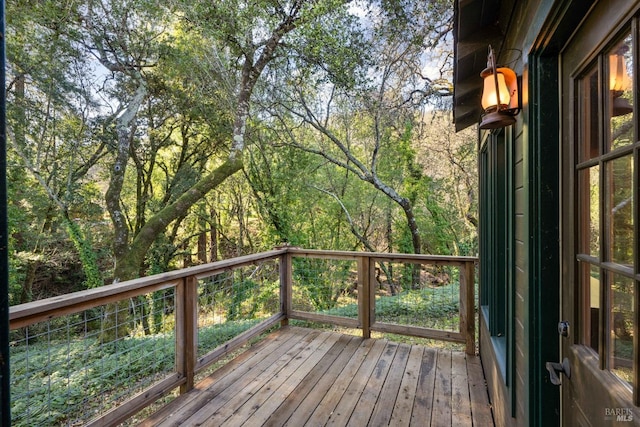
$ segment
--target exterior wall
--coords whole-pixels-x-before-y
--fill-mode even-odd
[[[497,426],[527,426],[529,417],[529,357],[528,296],[529,292],[528,259],[528,237],[527,194],[525,174],[526,169],[523,148],[524,144],[523,121],[521,117],[514,126],[506,129],[507,134],[501,136],[509,146],[510,154],[507,158],[506,166],[510,184],[507,189],[510,193],[510,218],[504,223],[512,228],[507,234],[507,246],[508,252],[505,257],[507,262],[506,287],[507,332],[508,336],[506,349],[499,344],[499,337],[492,336],[489,325],[489,314],[486,306],[480,310],[480,352]],[[496,142],[494,137],[489,136],[486,143],[491,144]]]
[[[527,400],[523,397],[528,396],[527,384],[529,380],[527,375],[529,359],[527,340],[527,331],[525,327],[528,308],[526,303],[528,290],[527,259],[527,221],[526,214],[527,196],[524,184],[525,180],[524,171],[525,171],[523,147],[524,143],[522,125],[519,121],[514,142],[514,171],[513,175],[514,197],[514,280],[515,284],[514,301],[514,349],[516,417],[520,425],[526,425],[525,421],[528,413],[528,407]]]
[[[516,418],[512,418],[510,404],[507,400],[509,393],[497,362],[497,355],[489,333],[486,317],[481,312],[480,319],[480,339],[479,346],[483,368],[487,384],[495,422],[497,426],[516,426]]]
[[[545,273],[545,264],[540,257],[541,241],[538,226],[543,225],[535,215],[544,203],[545,196],[539,190],[535,181],[540,171],[538,161],[541,148],[531,137],[532,120],[537,113],[529,105],[530,96],[529,89],[536,88],[536,82],[530,80],[528,53],[532,51],[542,32],[554,3],[550,1],[503,2],[500,17],[509,19],[501,54],[497,62],[510,66],[522,79],[521,91],[523,107],[516,124],[506,129],[511,155],[507,166],[512,176],[508,187],[512,205],[510,217],[505,226],[510,227],[508,246],[509,273],[507,277],[509,325],[506,361],[502,362],[490,333],[486,313],[481,310],[480,319],[481,336],[480,350],[497,426],[559,425],[559,389],[548,384],[542,352],[555,353],[548,360],[558,357],[558,337],[555,326],[551,332],[542,326],[541,315],[546,316],[546,324],[557,324],[559,285],[557,274],[554,280],[543,275],[554,276],[553,268]],[[554,188],[549,195],[550,200],[559,197]],[[541,299],[545,291],[551,296],[545,301]],[[553,88],[548,88],[554,96]]]

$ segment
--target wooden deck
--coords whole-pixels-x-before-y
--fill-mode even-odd
[[[460,352],[394,343],[385,340],[367,339],[336,333],[293,327],[285,327],[271,334],[198,384],[193,390],[181,396],[139,425],[144,426],[320,426],[324,425],[351,426],[473,426],[486,427],[494,425],[479,358]]]

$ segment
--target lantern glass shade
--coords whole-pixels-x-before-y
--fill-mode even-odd
[[[520,101],[518,91],[518,79],[514,71],[507,67],[497,68],[493,49],[489,45],[487,63],[487,68],[482,71],[479,76],[483,78],[483,91],[481,100],[481,104],[484,111],[479,126],[480,129],[496,129],[505,127],[514,124],[516,121],[515,117],[520,111]]]
[[[627,71],[624,55],[614,54],[609,56],[610,68],[610,90],[623,92],[632,89],[632,84],[631,79]]]
[[[496,89],[496,79],[492,73],[484,77],[484,85],[481,103],[482,107],[485,111],[489,110],[505,108],[510,104],[510,97],[509,90],[506,83],[504,74],[500,72],[497,72],[497,80],[498,86]],[[498,92],[499,94],[499,102],[498,99]]]

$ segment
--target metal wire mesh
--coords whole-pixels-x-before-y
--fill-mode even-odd
[[[358,318],[357,288],[358,278],[357,261],[353,260],[297,257],[293,259],[292,308],[299,311],[319,313],[350,318]]]
[[[168,289],[54,319],[11,331],[10,355],[11,359],[12,426],[74,426],[83,424],[143,390],[167,374],[173,372],[175,364],[174,289]]]
[[[269,317],[280,311],[280,290],[279,259],[239,267],[199,280],[198,287],[198,357],[203,355]]]
[[[460,282],[460,267],[429,265],[411,263],[392,263],[376,262],[375,267],[376,276],[374,281],[376,298],[375,309],[375,322],[380,322],[423,327],[446,331],[459,332],[460,320],[459,310]]]

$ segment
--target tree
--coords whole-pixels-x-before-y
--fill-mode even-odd
[[[464,240],[470,231],[455,221],[458,214],[474,219],[465,188],[451,184],[453,180],[468,182],[469,163],[461,160],[459,146],[452,143],[447,152],[423,141],[432,125],[422,118],[441,106],[449,89],[444,79],[425,75],[426,52],[436,54],[450,27],[450,2],[311,0],[208,1],[76,0],[62,3],[17,1],[9,6],[10,83],[7,90],[11,100],[12,161],[23,168],[12,179],[37,183],[41,189],[14,187],[17,205],[31,206],[28,220],[16,221],[15,245],[24,243],[19,234],[38,236],[32,241],[62,242],[84,268],[96,266],[106,280],[123,280],[154,272],[198,262],[259,250],[284,241],[309,247],[427,252],[457,251],[451,239]],[[25,252],[25,264],[37,259],[47,248],[39,244]],[[454,164],[459,175],[432,169],[436,153],[439,164]],[[45,226],[39,231],[28,224],[32,217]]]
[[[211,41],[212,59],[209,63],[229,67],[213,70],[224,76],[233,76],[225,79],[226,84],[233,82],[234,103],[232,134],[226,158],[208,172],[174,201],[165,206],[150,217],[125,248],[125,238],[117,239],[115,278],[122,279],[134,277],[142,264],[148,250],[158,235],[164,231],[169,223],[185,215],[191,207],[224,181],[242,168],[242,158],[246,143],[246,135],[249,122],[251,98],[265,68],[278,57],[293,39],[287,37],[299,28],[303,28],[313,22],[325,18],[343,5],[341,1],[317,1],[295,0],[283,5],[279,2],[266,1],[239,5],[235,1],[212,4],[208,2],[191,2],[176,4],[186,21],[201,31],[200,35]],[[122,187],[113,179],[107,197],[111,200],[110,211],[116,230],[120,230],[120,235],[124,238],[127,234],[119,222],[119,195]],[[126,166],[124,162],[116,162],[113,167],[114,175],[123,176],[124,172],[116,168]],[[119,152],[124,160],[125,144]],[[118,129],[125,129],[124,123]]]
[[[49,200],[46,209],[31,209],[36,224],[41,225],[40,231],[43,235],[31,240],[40,243],[30,247],[15,248],[27,261],[22,302],[29,298],[43,251],[47,251],[45,241],[55,245],[60,237],[56,232],[58,224],[66,231],[66,235],[74,244],[85,274],[85,287],[95,287],[103,284],[92,243],[85,235],[83,221],[96,206],[93,192],[86,179],[91,167],[105,152],[105,144],[86,144],[92,137],[90,130],[90,111],[94,101],[88,87],[84,85],[78,77],[90,73],[88,64],[73,34],[65,30],[74,23],[78,4],[69,3],[61,7],[50,2],[17,2],[9,6],[8,38],[7,47],[9,84],[7,88],[8,106],[8,132],[11,146],[10,161],[22,164],[41,187]],[[22,203],[22,196],[35,197],[35,193],[16,189],[14,203]],[[46,257],[51,264],[53,253],[68,253],[65,247],[64,252],[58,251],[49,252]],[[27,176],[21,175],[15,182],[28,183]],[[66,264],[72,264],[65,258]]]
[[[73,56],[78,73],[71,73],[69,62],[59,55],[57,44],[48,45],[50,57],[61,57],[59,75],[68,79],[69,92],[82,93],[85,109],[73,113],[83,121],[81,127],[90,139],[83,167],[59,182],[79,182],[94,165],[108,170],[108,183],[104,198],[113,229],[114,281],[137,277],[143,271],[148,250],[156,239],[172,224],[174,229],[208,193],[242,168],[253,93],[268,65],[281,66],[292,55],[318,59],[318,53],[305,53],[304,32],[322,33],[321,21],[331,21],[336,14],[343,14],[345,2],[337,0],[295,0],[285,3],[265,0],[260,2],[190,2],[174,1],[162,6],[145,0],[122,2],[107,0],[87,0],[63,4],[50,3],[33,5],[33,14],[23,15],[22,25],[37,24],[66,43],[64,47]],[[54,197],[57,191],[48,182],[54,172],[32,162],[31,171]],[[175,145],[181,146],[175,169],[169,164]],[[32,63],[34,72],[51,72],[43,63]],[[136,182],[136,198],[131,200],[129,181],[133,177]],[[23,161],[27,164],[39,155],[24,150]],[[17,70],[21,52],[29,48],[24,43],[13,57]],[[36,147],[50,148],[45,139],[33,138]],[[56,159],[55,166],[75,158],[67,154]],[[15,122],[17,131],[22,120],[17,113]],[[41,89],[45,83],[37,81],[34,87]],[[57,96],[65,95],[61,89],[56,89]],[[65,137],[59,140],[71,148]],[[77,99],[67,104],[76,107]],[[45,6],[47,14],[39,14]],[[64,211],[64,204],[56,203]]]
[[[411,238],[411,248],[414,253],[421,253],[423,244],[414,207],[416,200],[415,188],[407,188],[404,195],[397,189],[406,180],[420,181],[423,177],[411,158],[398,158],[394,146],[401,145],[407,147],[421,106],[428,100],[442,96],[442,85],[422,75],[424,50],[429,47],[434,48],[445,36],[451,27],[451,13],[442,13],[447,2],[425,3],[421,6],[410,2],[394,3],[383,3],[380,8],[372,7],[370,13],[378,14],[371,21],[366,45],[371,46],[369,51],[359,51],[363,58],[368,58],[369,81],[356,81],[340,78],[345,75],[358,75],[349,69],[349,60],[339,68],[304,76],[290,75],[287,93],[280,94],[279,103],[271,108],[272,114],[279,120],[280,134],[287,144],[321,157],[371,185],[395,203],[402,209]],[[300,123],[314,130],[315,138],[304,135],[308,128],[301,127]],[[399,168],[393,158],[399,159],[405,170]]]
[[[423,174],[428,175],[429,197],[424,199],[425,208],[429,213],[430,220],[423,228],[426,232],[426,237],[433,241],[438,252],[473,256],[477,255],[477,234],[478,220],[476,216],[478,200],[476,190],[478,186],[476,130],[471,128],[455,134],[451,129],[451,121],[449,112],[433,112],[424,118],[418,127],[419,137],[416,146],[416,163],[422,165],[429,165],[423,167]]]

